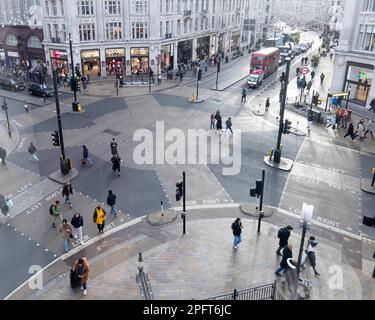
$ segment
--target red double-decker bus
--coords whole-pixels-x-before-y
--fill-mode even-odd
[[[251,71],[256,70],[262,69],[264,72],[264,76],[265,78],[277,71],[279,63],[280,53],[278,48],[265,48],[261,50],[256,52],[253,52],[252,54],[250,72],[251,74]]]

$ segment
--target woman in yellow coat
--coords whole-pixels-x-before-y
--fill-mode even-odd
[[[99,205],[95,208],[93,218],[93,222],[96,223],[99,231],[99,233],[104,233],[104,229],[106,217],[106,211]]]
[[[82,258],[76,260],[74,264],[74,271],[76,275],[80,278],[81,288],[83,290],[83,294],[86,295],[87,293],[87,285],[89,270],[89,265],[88,261],[86,257],[82,257]]]

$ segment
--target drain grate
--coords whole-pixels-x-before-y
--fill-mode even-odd
[[[107,129],[102,132],[105,133],[106,133],[113,136],[118,136],[122,133],[120,132],[109,129]]]

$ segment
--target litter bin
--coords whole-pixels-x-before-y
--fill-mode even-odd
[[[66,159],[64,160],[60,160],[60,167],[62,175],[64,175],[64,176],[69,174],[71,169],[70,159]]]

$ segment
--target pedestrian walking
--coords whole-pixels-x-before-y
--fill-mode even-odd
[[[308,258],[311,266],[313,269],[316,276],[320,276],[320,274],[316,269],[316,255],[315,253],[318,243],[313,235],[308,240],[307,244],[307,248],[306,248],[304,257],[302,261],[301,265],[304,269],[304,263],[306,262],[306,258]]]
[[[301,65],[303,65],[305,60],[305,58],[303,56],[301,59]]]
[[[247,92],[245,88],[243,88],[242,92],[241,103],[245,102],[246,104],[247,96]]]
[[[27,114],[29,112],[29,108],[26,100],[24,100],[24,109]]]
[[[321,82],[321,86],[323,84],[325,77],[324,73],[321,73],[320,78]]]
[[[70,182],[66,182],[63,187],[62,192],[62,196],[65,197],[65,204],[69,204],[70,208],[72,208],[72,205],[70,199],[70,195],[73,195],[73,190],[72,186]]]
[[[305,65],[307,65],[309,59],[307,58],[309,57],[305,57],[304,61],[305,59]]]
[[[361,120],[360,121],[357,126],[357,133],[359,137],[360,140],[363,140],[365,136],[365,130],[366,132],[365,128],[364,121],[363,119]]]
[[[348,136],[350,136],[354,142],[355,140],[355,136],[356,138],[354,131],[354,126],[353,122],[350,122],[348,126],[347,132],[344,136],[345,139]]]
[[[5,148],[1,147],[0,148],[0,157],[2,166],[6,166],[6,159],[7,153]]]
[[[96,223],[99,233],[104,233],[105,222],[106,218],[106,211],[99,205],[95,208],[93,218],[93,222]]]
[[[75,261],[73,271],[76,276],[80,278],[81,289],[85,297],[87,294],[87,284],[89,272],[89,265],[88,261],[86,257],[81,257],[83,258],[78,259]]]
[[[117,147],[118,146],[117,142],[115,138],[113,138],[110,144],[110,147],[112,156],[115,156],[113,155],[118,154]]]
[[[315,76],[315,72],[314,69],[311,73],[311,80],[312,82]]]
[[[216,124],[217,134],[218,132],[221,136],[222,130],[222,119],[220,113],[218,117],[216,117]]]
[[[267,112],[269,110],[270,104],[270,98],[268,97],[265,104],[265,111]]]
[[[93,165],[93,161],[89,156],[89,152],[87,146],[84,145],[83,148],[83,152],[82,165],[86,165],[87,163],[88,162],[91,167]]]
[[[59,231],[63,240],[64,249],[66,253],[69,251],[69,242],[70,238],[72,235],[72,227],[68,222],[66,219],[63,219],[62,223],[59,228]]]
[[[83,224],[84,226],[83,218],[80,214],[79,212],[76,212],[72,218],[71,220],[71,224],[73,228],[72,231],[72,233],[75,239],[79,238],[81,245],[84,245],[83,236]]]
[[[238,249],[238,245],[241,243],[242,239],[241,235],[242,231],[243,228],[242,223],[240,218],[237,218],[232,224],[231,228],[232,228],[234,239],[233,244],[233,248],[237,250]]]
[[[32,141],[29,146],[28,151],[30,155],[30,161],[35,162],[39,162],[39,158],[37,156],[36,151],[37,151],[35,146]]]
[[[210,130],[214,130],[215,128],[215,118],[214,114],[211,114],[210,119]]]
[[[113,215],[117,216],[117,212],[115,208],[116,202],[116,195],[111,191],[113,190],[109,190],[108,192],[107,201],[107,206],[108,204],[111,208],[111,210],[110,214],[115,214]]]
[[[332,61],[333,57],[333,53],[331,52],[329,56],[330,56],[330,60]]]
[[[293,256],[292,251],[292,244],[289,244],[285,246],[283,250],[282,257],[279,268],[275,271],[275,274],[278,276],[283,276],[279,273],[282,272],[284,276],[285,274],[289,268],[288,261],[289,258],[290,260]]]
[[[226,135],[227,129],[228,131],[229,129],[232,134],[233,136],[232,125],[232,121],[230,116],[226,121],[226,126],[225,135]]]
[[[294,228],[289,225],[287,227],[281,228],[279,229],[278,234],[279,242],[279,246],[276,252],[277,255],[282,256],[281,251],[284,248],[288,245],[288,240],[293,229]]]
[[[298,66],[296,69],[296,76],[298,77],[300,73],[300,69]]]
[[[7,200],[3,194],[0,194],[0,210],[1,210],[3,215],[7,217],[9,216],[9,206],[7,202]]]
[[[306,87],[308,95],[309,94],[312,86],[312,81],[311,80],[307,83]]]
[[[369,131],[372,138],[373,140],[374,138],[373,134],[374,124],[374,120],[370,119],[367,126],[367,130],[365,132],[365,138],[368,132],[369,134]]]
[[[117,170],[118,177],[119,176],[122,174],[120,173],[121,169],[121,163],[122,161],[118,154],[115,154],[112,158],[111,160],[112,164],[112,170],[113,170],[115,174]]]
[[[58,218],[62,221],[63,221],[62,212],[63,214],[62,209],[60,203],[57,199],[50,207],[49,212],[52,217],[53,217],[53,221],[52,226],[54,228],[56,228],[56,221]]]
[[[370,103],[370,107],[369,111],[373,111],[375,114],[375,98],[373,98]]]

